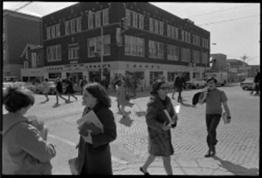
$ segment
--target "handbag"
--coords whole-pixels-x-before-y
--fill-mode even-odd
[[[76,156],[75,158],[69,159],[68,162],[70,169],[70,170],[73,176],[74,175],[79,175],[79,173],[77,169],[78,165],[78,159]]]

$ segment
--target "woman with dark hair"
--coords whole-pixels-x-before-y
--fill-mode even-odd
[[[167,95],[168,85],[165,81],[157,80],[153,85],[151,93],[152,96],[150,101],[147,106],[146,121],[148,129],[149,143],[149,154],[150,154],[145,163],[141,168],[140,166],[140,171],[146,175],[150,175],[148,174],[147,169],[154,160],[156,156],[162,156],[163,160],[164,167],[168,175],[172,175],[172,170],[170,157],[174,152],[173,147],[171,141],[171,133],[170,129],[176,127],[177,117],[173,105],[170,99]],[[170,115],[170,121],[167,115],[166,112]]]
[[[78,146],[77,170],[80,175],[100,174],[105,175],[111,175],[112,173],[111,152],[109,143],[116,139],[117,134],[116,133],[116,125],[114,119],[113,112],[109,109],[111,106],[111,101],[103,86],[97,83],[91,83],[84,86],[83,95],[83,101],[82,103],[85,107],[83,112],[83,116],[90,111],[94,111],[103,126],[103,132],[98,134],[91,132],[92,143],[85,142],[84,137],[89,135],[90,131],[87,124],[83,124],[83,125],[79,127],[80,140]]]
[[[31,121],[26,117],[24,116],[34,103],[34,97],[32,93],[28,89],[24,88],[15,87],[11,87],[4,91],[3,99],[3,103],[8,113],[3,114],[3,168],[3,174],[35,174],[50,175],[52,167],[50,161],[56,154],[54,146],[46,141],[46,134],[42,134],[39,128],[43,127],[43,123],[36,121]]]

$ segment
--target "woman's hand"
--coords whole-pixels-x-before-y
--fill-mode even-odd
[[[167,122],[165,122],[162,127],[163,130],[166,131],[170,129],[171,129],[171,124],[170,124]]]

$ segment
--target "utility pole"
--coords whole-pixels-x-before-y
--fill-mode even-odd
[[[17,12],[23,8],[24,8],[33,2],[31,1],[18,8],[13,11],[16,11]]]
[[[103,78],[103,61],[104,51],[104,47],[103,32],[103,24],[101,24],[101,52],[100,56],[101,68],[101,82]]]

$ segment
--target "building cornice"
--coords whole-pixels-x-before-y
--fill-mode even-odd
[[[37,22],[42,22],[42,18],[40,17],[35,16],[22,13],[14,11],[4,9],[3,13],[3,17],[11,15],[10,16],[21,18],[28,20],[36,21]]]

